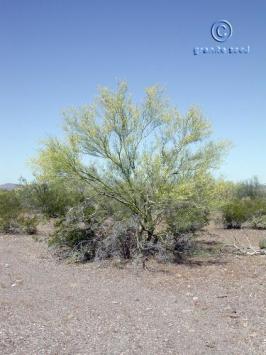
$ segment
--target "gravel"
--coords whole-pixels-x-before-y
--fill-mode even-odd
[[[166,265],[149,262],[149,271],[143,271],[131,265],[120,268],[113,263],[76,265],[59,262],[49,254],[45,243],[35,241],[29,236],[0,235],[0,354],[39,354],[58,354],[174,354],[226,354],[266,354],[266,286],[266,256],[246,256],[226,255],[221,258],[204,258],[199,262],[193,262],[187,265]],[[241,238],[241,231],[228,231],[216,230],[214,240],[231,240],[235,233]],[[251,241],[258,243],[264,232],[248,231]]]

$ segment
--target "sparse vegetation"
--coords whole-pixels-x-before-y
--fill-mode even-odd
[[[16,233],[20,232],[28,234],[36,234],[37,230],[38,219],[36,216],[32,216],[28,215],[26,210],[23,208],[23,204],[21,198],[20,191],[12,190],[10,191],[6,190],[4,191],[0,190],[0,231],[6,233]]]
[[[265,190],[263,186],[259,183],[257,179],[254,179],[249,181],[240,183],[235,185],[234,188],[231,200],[227,203],[222,206],[223,220],[225,228],[238,228],[245,227],[262,229],[266,226],[265,222],[266,210],[266,201]]]
[[[19,228],[22,232],[26,234],[33,235],[37,233],[37,228],[39,221],[37,216],[32,216],[22,215],[18,217],[18,222]]]
[[[43,214],[46,218],[55,218],[64,216],[69,209],[77,204],[83,200],[85,195],[84,190],[81,185],[74,184],[72,185],[68,184],[66,180],[51,180],[49,181],[35,181],[31,183],[24,181],[22,187],[19,192],[20,192],[20,197],[21,203],[25,209],[31,211],[35,213],[39,213]]]
[[[18,230],[30,234],[37,233],[38,215],[57,219],[54,232],[49,241],[49,245],[55,248],[62,257],[71,257],[76,260],[83,261],[116,257],[127,260],[138,257],[145,259],[151,255],[163,260],[181,260],[192,248],[191,240],[196,232],[208,224],[211,212],[222,211],[223,224],[227,228],[245,228],[266,229],[266,194],[265,189],[256,178],[236,184],[222,180],[215,180],[212,176],[213,169],[218,167],[228,144],[224,142],[214,142],[210,139],[211,133],[210,124],[196,108],[192,108],[183,116],[165,100],[159,87],[147,88],[144,101],[140,104],[135,104],[128,92],[127,84],[122,82],[114,92],[105,88],[101,89],[99,96],[91,105],[77,109],[68,111],[65,118],[66,140],[62,142],[55,138],[49,139],[33,163],[36,180],[30,184],[24,180],[17,191],[0,192],[0,226],[2,231]]]
[[[17,191],[6,191],[0,190],[0,230],[5,233],[15,232],[17,230],[18,226],[18,218],[22,210],[21,204],[16,192]]]

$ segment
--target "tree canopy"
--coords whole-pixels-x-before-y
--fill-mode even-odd
[[[202,204],[206,198],[210,198],[211,182],[211,171],[218,167],[228,145],[226,142],[214,142],[211,138],[211,125],[203,116],[199,109],[193,107],[184,115],[180,114],[166,99],[162,90],[157,85],[146,89],[144,100],[140,103],[135,103],[128,91],[127,83],[121,81],[115,91],[104,88],[100,89],[99,94],[92,104],[75,109],[68,110],[65,114],[65,122],[66,140],[62,142],[56,138],[51,138],[46,141],[38,157],[34,162],[37,176],[41,179],[66,179],[75,181],[80,180],[89,184],[93,192],[104,198],[110,199],[134,215],[138,216],[142,230],[152,235],[157,225],[162,220],[163,210],[173,202],[182,202],[191,201],[195,204]]]

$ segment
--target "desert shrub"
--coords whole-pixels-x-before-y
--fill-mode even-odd
[[[235,185],[235,198],[238,199],[248,198],[253,200],[257,200],[266,197],[266,193],[265,188],[262,184],[260,184],[258,179],[255,177],[251,179],[246,181],[241,182]]]
[[[37,228],[38,220],[36,216],[30,216],[26,214],[21,200],[19,191],[0,191],[0,231],[7,233],[18,233],[20,232],[28,234],[34,234],[37,232]]]
[[[244,204],[240,201],[235,201],[225,205],[222,209],[224,226],[229,229],[234,228],[241,228],[242,223],[246,221],[248,217],[248,213],[247,209]]]
[[[266,238],[265,238],[261,240],[260,239],[259,245],[260,249],[266,249]]]
[[[64,223],[59,226],[56,231],[50,240],[50,246],[57,246],[58,255],[65,257],[71,257],[78,261],[89,261],[94,259],[96,251],[96,237],[95,232],[92,227],[87,226],[83,226],[73,225],[71,226]]]
[[[253,216],[250,218],[245,222],[242,225],[243,228],[258,229],[266,229],[266,214],[263,215],[257,215]],[[266,211],[264,212],[266,213]]]
[[[122,259],[131,259],[137,248],[136,243],[136,235],[139,224],[132,219],[124,221],[118,221],[114,222],[112,218],[108,218],[104,213],[100,211],[98,206],[93,206],[89,200],[69,210],[64,218],[60,219],[56,224],[56,229],[49,241],[49,245],[55,247],[58,255],[64,258],[73,258],[77,261],[90,261],[95,259],[102,260],[114,257],[118,257]]]
[[[109,226],[109,231],[102,234],[103,236],[100,241],[97,251],[96,255],[96,259],[101,260],[110,258],[115,257],[122,259],[130,259],[135,257],[139,253],[140,249],[138,248],[137,239],[139,224],[137,218],[129,218],[128,220],[118,221]]]
[[[211,125],[196,107],[192,107],[184,114],[180,114],[164,97],[162,90],[156,86],[148,88],[142,103],[134,103],[125,82],[120,82],[115,92],[103,87],[93,104],[70,110],[65,114],[65,140],[61,141],[55,138],[48,139],[34,163],[36,180],[42,182],[29,187],[29,195],[32,200],[32,206],[39,208],[41,212],[51,217],[61,217],[50,240],[50,245],[54,246],[66,256],[73,256],[79,260],[105,259],[115,256],[125,259],[133,258],[139,255],[145,257],[152,255],[167,258],[180,259],[191,246],[190,242],[194,232],[206,224],[208,219],[208,211],[216,189],[222,194],[224,189],[217,189],[211,174],[214,168],[218,167],[221,160],[228,147],[227,142],[214,142],[211,138]],[[86,185],[90,192],[90,201],[82,199],[68,201],[68,193],[76,185]]]
[[[32,235],[37,233],[37,226],[39,222],[38,217],[36,216],[34,216],[20,215],[17,220],[20,231],[27,234]]]
[[[121,220],[116,220],[101,211],[101,206],[92,204],[92,201],[86,200],[85,202],[69,210],[64,218],[60,219],[57,223],[55,232],[51,237],[49,243],[51,247],[55,248],[57,255],[63,258],[71,258],[77,261],[82,261],[103,260],[113,258],[118,258],[122,260],[145,258],[152,256],[156,257],[159,261],[181,261],[191,248],[191,242],[194,230],[200,227],[193,225],[192,215],[188,223],[180,225],[180,229],[170,227],[151,238],[148,231],[143,231],[137,215]],[[197,213],[197,223],[202,222],[202,216]],[[180,221],[185,214],[179,216]]]
[[[66,214],[67,215],[56,222],[56,229],[49,241],[49,245],[57,248],[63,257],[73,257],[79,261],[93,260],[95,256],[96,250],[97,240],[99,236],[98,232],[100,224],[96,218],[95,209],[90,202],[86,201],[83,203],[70,209]]]
[[[35,162],[36,175],[41,182],[64,177],[67,181],[83,181],[101,200],[101,204],[110,207],[110,201],[117,206],[118,213],[112,209],[111,217],[116,221],[123,221],[137,216],[139,226],[133,239],[127,230],[117,235],[125,235],[114,239],[124,238],[139,240],[138,249],[145,249],[146,243],[158,243],[156,232],[165,221],[164,211],[167,201],[195,201],[198,207],[189,210],[189,215],[181,209],[179,221],[172,224],[171,228],[179,232],[197,229],[204,221],[205,207],[211,199],[209,179],[212,171],[218,166],[227,147],[227,142],[214,142],[211,138],[211,126],[198,109],[193,107],[184,114],[180,114],[164,97],[162,90],[156,86],[147,89],[142,103],[134,103],[125,82],[120,82],[116,91],[101,88],[99,95],[93,103],[84,107],[69,110],[65,115],[65,128],[66,136],[64,142],[54,138],[48,139]]]
[[[229,229],[232,228],[241,228],[243,223],[254,217],[258,217],[266,213],[266,201],[262,199],[253,199],[255,200],[247,199],[239,199],[231,202],[223,206],[222,210],[224,226]]]
[[[79,203],[84,197],[83,191],[78,189],[77,185],[73,183],[72,188],[64,183],[64,181],[42,182],[37,182],[29,183],[24,182],[23,186],[20,190],[20,198],[24,208],[29,211],[32,212],[42,213],[45,217],[52,218],[61,217],[65,215],[69,208]]]
[[[0,230],[5,233],[14,232],[17,230],[18,226],[17,220],[22,210],[21,204],[16,191],[4,191],[0,190]]]
[[[179,233],[177,234],[167,233],[160,237],[157,243],[152,243],[150,242],[146,243],[143,254],[145,256],[154,255],[155,259],[161,262],[174,262],[181,263],[185,260],[187,256],[191,254],[193,248],[192,248],[194,240],[193,238],[194,234],[192,233]]]
[[[168,230],[172,234],[177,236],[186,233],[194,232],[200,229],[208,223],[208,218],[209,212],[206,206],[198,206],[191,202],[182,203],[174,202],[169,201],[163,213],[164,217]]]

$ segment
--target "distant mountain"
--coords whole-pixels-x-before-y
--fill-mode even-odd
[[[10,191],[15,189],[19,187],[21,185],[17,184],[11,183],[8,183],[0,185],[0,189],[5,190],[6,190]]]

